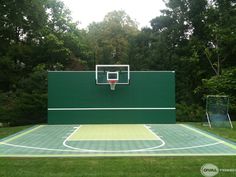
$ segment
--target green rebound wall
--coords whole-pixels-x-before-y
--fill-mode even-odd
[[[160,72],[158,71],[136,71],[130,72],[130,85],[116,85],[116,90],[110,90],[110,85],[95,85],[95,72],[85,71],[86,72],[67,71],[57,72],[48,72],[48,124],[114,124],[141,124],[174,123],[176,122],[175,111],[175,73],[171,71]]]

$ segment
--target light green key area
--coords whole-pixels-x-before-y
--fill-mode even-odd
[[[73,141],[92,140],[139,140],[156,140],[160,138],[150,130],[147,126],[141,125],[127,125],[123,124],[123,125],[116,124],[112,125],[108,124],[106,125],[82,125],[78,127],[69,139],[69,141]]]

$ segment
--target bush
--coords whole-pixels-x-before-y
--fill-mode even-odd
[[[199,94],[203,95],[204,98],[206,98],[206,95],[228,95],[230,100],[229,112],[233,115],[235,115],[236,113],[236,71],[236,67],[231,67],[233,68],[230,68],[223,70],[221,75],[217,76],[214,76],[209,79],[203,79],[202,81],[202,85],[195,89],[195,93],[199,93]]]
[[[44,65],[39,65],[34,68],[32,73],[26,78],[23,78],[19,81],[18,86],[15,92],[0,92],[0,105],[2,105],[0,108],[0,123],[10,123],[11,126],[19,125],[32,124],[46,122],[47,112],[47,72]]]
[[[177,107],[176,113],[177,121],[182,122],[198,122],[202,121],[205,115],[205,109],[202,107],[196,104],[188,105],[186,103],[182,103],[180,104],[176,104],[176,109]]]

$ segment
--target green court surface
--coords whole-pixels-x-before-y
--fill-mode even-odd
[[[0,157],[65,157],[104,156],[217,156],[236,155],[236,143],[206,132],[188,125],[182,124],[145,124],[122,124],[108,124],[104,125],[39,125],[23,131],[16,134],[0,140]]]

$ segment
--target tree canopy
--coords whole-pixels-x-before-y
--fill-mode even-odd
[[[89,24],[87,35],[91,50],[94,51],[95,56],[95,62],[98,64],[108,64],[125,63],[129,63],[129,54],[128,56],[130,45],[130,41],[138,32],[138,27],[135,21],[134,21],[123,11],[114,11],[107,14],[102,22],[95,23]]]
[[[0,122],[7,123],[13,125],[45,122],[47,115],[47,70],[94,70],[94,64],[130,64],[132,70],[176,70],[176,93],[177,115],[194,118],[191,120],[200,120],[204,104],[205,94],[225,94],[230,96],[232,114],[236,114],[235,100],[236,76],[235,78],[236,62],[236,0],[166,0],[166,9],[161,10],[161,15],[150,19],[150,27],[139,29],[136,21],[132,19],[125,11],[121,10],[108,13],[101,22],[93,22],[85,29],[80,30],[77,23],[73,22],[69,11],[60,0],[1,0],[0,6]],[[187,110],[196,110],[194,113],[190,111],[189,115]]]

